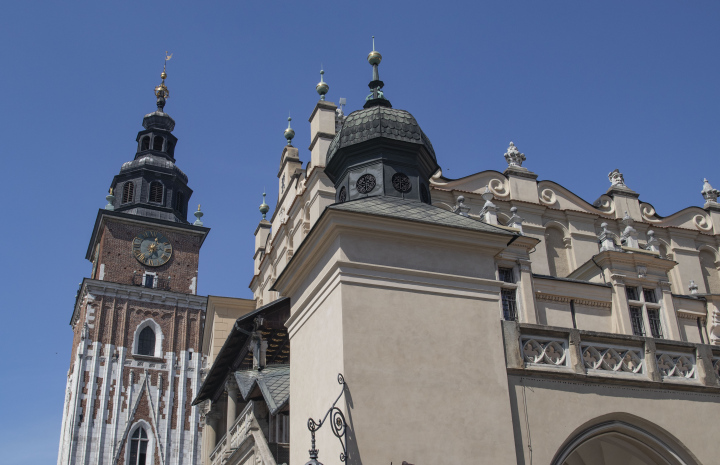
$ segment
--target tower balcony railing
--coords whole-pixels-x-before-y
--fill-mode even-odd
[[[720,347],[665,339],[588,331],[558,327],[519,323],[514,321],[502,321],[506,363],[509,374],[561,376],[588,380],[594,378],[607,382],[615,381],[653,387],[678,385],[720,388]]]
[[[170,277],[162,278],[156,275],[148,274],[143,275],[134,273],[132,277],[132,284],[136,286],[154,289],[166,290],[170,290],[171,279]]]

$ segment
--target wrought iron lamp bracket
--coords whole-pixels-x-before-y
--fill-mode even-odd
[[[311,460],[305,465],[312,464],[323,465],[317,461],[318,451],[315,446],[315,432],[321,428],[329,417],[332,431],[340,442],[343,450],[340,456],[341,462],[345,462],[347,458],[347,445],[346,430],[347,424],[343,413],[336,405],[345,391],[346,384],[342,374],[338,374],[337,379],[342,388],[340,393],[322,419],[316,422],[312,417],[308,419],[307,425],[311,433],[311,448],[309,452]]]

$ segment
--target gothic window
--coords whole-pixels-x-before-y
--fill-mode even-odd
[[[149,149],[149,143],[150,139],[149,136],[146,136],[141,139],[141,151],[144,151]]]
[[[177,193],[176,208],[180,213],[185,214],[184,195],[181,191]]]
[[[707,293],[720,294],[720,279],[717,268],[715,264],[715,258],[714,254],[706,250],[702,250],[699,255],[702,271]]]
[[[130,456],[129,461],[130,465],[146,465],[147,461],[148,435],[143,427],[139,427],[133,434],[130,443]]]
[[[163,138],[159,136],[155,136],[153,142],[153,150],[160,151],[162,150],[162,148],[164,140]]]
[[[134,197],[134,186],[133,182],[126,182],[123,188],[122,203],[123,204],[125,204],[133,201]]]
[[[163,197],[163,187],[161,183],[157,181],[150,182],[149,202],[162,203]]]
[[[564,239],[564,234],[559,230],[555,228],[547,228],[545,233],[549,270],[551,275],[557,277],[564,277],[568,275],[570,270],[568,264],[567,253],[563,239]]]
[[[155,355],[155,333],[152,328],[148,327],[143,328],[140,334],[138,340],[138,354],[151,356]]]

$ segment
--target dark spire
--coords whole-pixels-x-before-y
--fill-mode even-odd
[[[369,108],[375,106],[382,106],[392,108],[391,104],[384,96],[382,89],[384,87],[384,83],[379,79],[379,65],[382,60],[382,55],[375,50],[374,36],[372,36],[373,40],[373,49],[368,56],[368,61],[373,67],[373,80],[368,85],[372,92],[367,96],[364,108]]]

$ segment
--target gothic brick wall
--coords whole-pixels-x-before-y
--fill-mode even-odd
[[[101,265],[105,265],[102,280],[126,284],[133,284],[133,272],[141,277],[145,271],[157,273],[162,280],[170,277],[170,290],[174,292],[189,293],[195,293],[199,258],[199,252],[202,238],[198,235],[187,234],[160,226],[132,224],[108,219],[101,233],[99,255],[98,274]],[[166,264],[156,267],[146,267],[134,258],[131,251],[133,238],[139,234],[149,230],[158,231],[165,235],[169,240],[173,248],[172,256]],[[140,278],[136,278],[136,284],[140,283]]]

